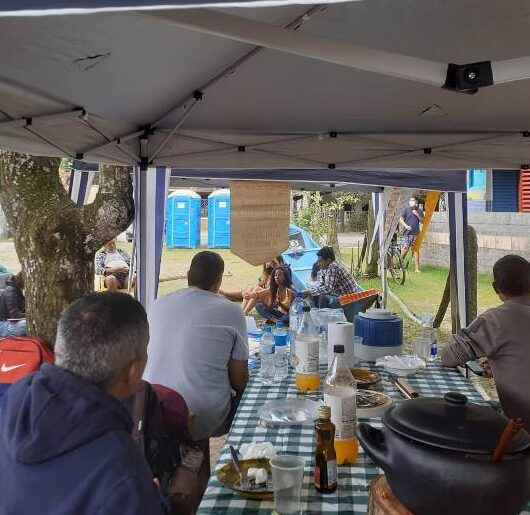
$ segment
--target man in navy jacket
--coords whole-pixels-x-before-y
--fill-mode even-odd
[[[146,362],[149,333],[146,315],[141,305],[130,296],[116,293],[91,294],[78,300],[67,309],[60,320],[55,348],[56,365],[43,365],[40,371],[14,384],[0,400],[0,515],[130,515],[158,515],[163,513],[159,495],[148,466],[130,435],[132,424],[130,416],[120,401],[132,395],[138,387]]]

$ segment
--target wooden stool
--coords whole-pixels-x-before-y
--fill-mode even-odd
[[[368,515],[414,515],[407,509],[401,503],[395,496],[391,490],[384,475],[381,475],[371,482],[370,488],[368,508]]]

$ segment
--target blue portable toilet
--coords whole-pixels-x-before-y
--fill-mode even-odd
[[[190,190],[176,190],[168,197],[166,205],[166,246],[169,248],[198,248],[200,245],[200,226],[201,196]]]
[[[220,189],[211,193],[208,198],[208,248],[230,248],[230,212],[231,202],[229,189]]]

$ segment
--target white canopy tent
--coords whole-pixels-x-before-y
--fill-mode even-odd
[[[304,6],[285,1],[285,7],[250,8],[252,0],[236,2],[248,8],[226,8],[226,3],[166,2],[103,0],[47,1],[6,1],[0,8],[0,147],[41,155],[68,156],[86,161],[118,163],[137,167],[139,269],[141,278],[157,267],[148,258],[146,231],[155,231],[155,221],[149,221],[150,197],[167,180],[169,167],[191,180],[207,179],[200,170],[276,171],[287,180],[287,171],[297,170],[296,182],[370,184],[357,176],[384,170],[386,175],[398,179],[402,170],[418,169],[425,178],[435,170],[450,175],[449,171],[480,167],[517,168],[530,162],[530,105],[527,100],[530,36],[526,24],[528,5],[523,1],[470,0],[449,3],[443,0],[368,0],[339,4]],[[146,306],[156,289],[141,285],[139,294]],[[191,6],[218,5],[215,9],[186,9]],[[80,9],[83,15],[74,14],[66,7]]]

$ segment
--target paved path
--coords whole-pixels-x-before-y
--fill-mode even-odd
[[[5,240],[0,240],[0,252],[4,252],[15,251],[13,241]]]
[[[357,247],[357,243],[361,247],[364,236],[364,233],[353,232],[349,233],[338,233],[338,239],[340,247],[350,248],[353,247]]]

